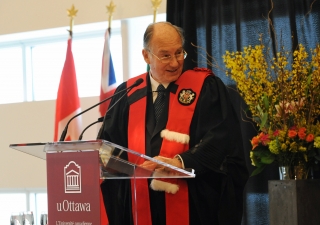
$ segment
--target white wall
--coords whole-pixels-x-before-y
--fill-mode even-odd
[[[23,32],[28,31],[45,29],[58,27],[69,26],[69,18],[67,15],[67,9],[70,9],[73,3],[78,12],[75,18],[75,24],[83,24],[106,21],[108,20],[108,16],[106,6],[110,4],[111,0],[107,0],[103,1],[99,0],[0,0],[0,34],[6,34]],[[153,14],[153,12],[151,0],[113,0],[113,2],[116,6],[116,10],[113,16],[114,20],[143,16]],[[158,11],[160,13],[165,13],[166,9],[166,0],[163,0]]]
[[[10,144],[20,143],[49,142],[53,141],[55,101],[41,101],[39,102],[29,102],[0,105],[0,190],[40,188],[46,188],[46,165],[44,160],[36,158],[21,152],[9,148]],[[67,16],[66,9],[70,9],[72,4],[79,10],[74,24],[86,24],[106,21],[108,17],[105,6],[110,4],[109,0],[104,2],[96,0],[50,0],[0,0],[0,35],[67,26],[69,26],[69,19]],[[116,11],[113,18],[114,20],[151,15],[153,14],[151,0],[112,0],[116,6]],[[94,109],[82,116],[84,127],[99,118],[98,109]],[[130,77],[139,71],[141,71],[134,68],[134,62],[130,62],[130,57],[124,64],[126,72],[125,76]],[[83,110],[98,102],[98,97],[81,98],[81,106]],[[92,126],[84,135],[83,140],[94,139],[98,130],[98,126]],[[139,40],[142,47],[142,34],[133,32],[131,28],[125,28],[125,39],[130,35],[134,35],[133,40]],[[133,42],[124,41],[124,54],[132,51],[130,46],[135,46]],[[159,13],[165,13],[166,5],[166,1],[162,1]],[[133,54],[138,54],[142,59],[141,52],[141,48],[134,50]]]
[[[9,104],[0,105],[0,138],[0,189],[19,188],[41,188],[46,187],[46,165],[45,161],[10,148],[9,149],[9,144],[26,143],[49,142],[53,141],[54,122],[55,110],[55,101],[41,101],[37,102],[29,102]],[[84,127],[95,121],[100,116],[97,109],[88,112],[82,115],[83,127]],[[98,102],[100,98],[96,97],[81,98],[81,106],[83,110]],[[90,127],[84,134],[83,140],[95,139],[98,129],[98,125]]]

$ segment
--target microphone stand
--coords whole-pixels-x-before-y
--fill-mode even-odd
[[[83,134],[88,128],[95,124],[99,122],[103,122],[105,118],[105,117],[100,117],[98,120],[90,124],[84,129],[80,135],[78,140],[82,140]],[[126,96],[129,91],[131,91],[132,87],[131,89],[127,89],[127,92],[120,97],[114,104],[109,107],[106,113],[110,111],[124,96]],[[107,116],[106,116],[107,119],[109,117]]]
[[[83,135],[85,131],[93,125],[100,122],[103,122],[104,118],[105,117],[101,117],[99,118],[98,119],[98,120],[90,124],[83,130],[78,139],[78,140],[82,140]]]
[[[139,85],[143,82],[143,79],[140,78],[130,87],[120,91],[113,95],[101,101],[94,105],[79,113],[72,117],[67,123],[60,137],[59,141],[64,141],[65,138],[67,133],[68,127],[71,121],[78,116],[81,115],[86,112],[99,105],[112,98],[116,95],[125,91],[127,92],[113,105],[113,106],[125,95],[135,87]],[[108,110],[111,109],[110,107]]]

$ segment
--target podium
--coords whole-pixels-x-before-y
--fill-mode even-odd
[[[58,142],[36,143],[12,144],[9,147],[14,149],[39,158],[46,160],[47,170],[48,212],[48,224],[85,224],[100,225],[100,192],[99,179],[137,179],[160,178],[194,178],[195,176],[193,169],[187,170],[178,168],[129,149],[104,140],[90,140],[88,141],[72,141]],[[146,161],[151,161],[153,167],[147,167],[142,163]],[[135,209],[135,221],[137,225],[139,215]],[[132,182],[134,193],[136,190],[135,182]],[[134,197],[134,206],[139,200]],[[127,161],[128,158],[135,160]],[[161,168],[154,170],[155,167]]]

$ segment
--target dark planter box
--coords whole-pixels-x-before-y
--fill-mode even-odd
[[[313,180],[309,180],[272,180],[268,181],[269,205],[270,221],[270,225],[320,225],[320,179]]]

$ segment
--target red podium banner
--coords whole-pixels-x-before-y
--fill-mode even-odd
[[[100,225],[100,210],[99,177],[100,173],[99,164],[99,151],[83,151],[81,152],[67,152],[47,153],[47,169],[48,213],[48,224],[53,225]]]

